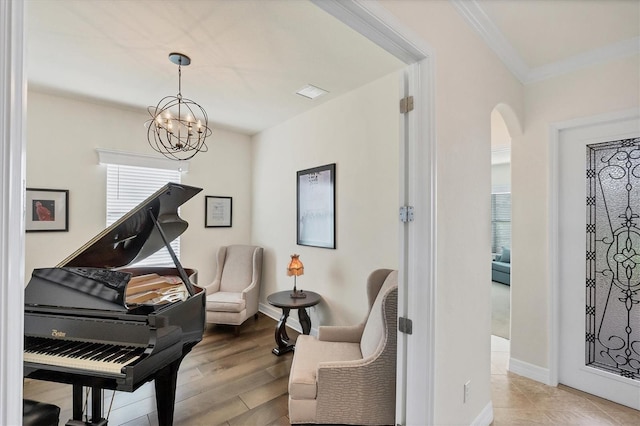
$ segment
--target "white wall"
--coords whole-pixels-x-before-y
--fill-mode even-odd
[[[548,150],[550,125],[554,123],[603,113],[640,107],[640,61],[637,55],[531,85],[526,86],[526,130],[522,138],[514,138],[512,145],[512,241],[513,245],[512,262],[512,316],[511,357],[544,368],[549,367],[549,298],[548,231],[549,185],[548,178],[549,156]],[[575,248],[584,251],[584,246]]]
[[[293,288],[293,278],[286,276],[285,270],[293,253],[299,253],[306,273],[298,278],[298,287],[318,292],[324,299],[311,314],[313,328],[319,325],[356,324],[363,320],[367,307],[365,288],[366,278],[371,271],[378,268],[397,268],[398,263],[399,117],[398,109],[399,79],[395,73],[322,105],[277,126],[254,136],[253,169],[254,200],[252,226],[252,241],[265,248],[261,302],[267,306],[266,297],[270,293]],[[336,250],[296,245],[296,171],[336,162]]]
[[[437,150],[437,252],[436,314],[435,424],[470,424],[490,407],[491,396],[490,387],[490,268],[491,252],[490,248],[491,134],[491,112],[500,102],[508,105],[522,118],[523,86],[512,76],[494,54],[460,17],[448,1],[380,1],[382,6],[394,15],[400,22],[430,45],[435,54],[435,106]],[[471,379],[471,396],[469,402],[463,403],[463,386]]]
[[[148,118],[147,111],[33,91],[29,91],[27,119],[27,187],[38,188],[69,189],[70,193],[69,232],[48,232],[26,233],[26,281],[30,278],[32,270],[39,267],[53,267],[105,228],[105,215],[106,167],[98,164],[96,148],[102,148],[150,155],[154,153],[147,143],[145,122]],[[181,241],[181,262],[183,266],[198,269],[200,283],[208,283],[213,279],[215,252],[218,246],[233,243],[250,243],[251,186],[250,137],[214,128],[208,152],[199,154],[191,160],[190,171],[181,175],[183,183],[203,188],[202,192],[181,207],[181,217],[190,224]],[[204,195],[233,196],[233,226],[229,228],[204,228]]]

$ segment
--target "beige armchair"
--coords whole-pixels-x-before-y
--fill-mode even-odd
[[[333,424],[380,425],[395,424],[396,365],[397,295],[398,271],[380,269],[370,274],[367,283],[367,291],[370,310],[364,322],[356,326],[320,326],[317,339],[307,335],[298,335],[289,380],[289,417],[292,424],[310,423]]]
[[[217,255],[217,268],[215,280],[209,285],[204,287],[206,291],[206,323],[235,325],[235,335],[238,335],[240,326],[246,319],[252,316],[257,317],[262,269],[263,247],[240,245],[220,246]]]

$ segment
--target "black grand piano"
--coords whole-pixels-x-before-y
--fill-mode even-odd
[[[182,359],[202,338],[205,321],[205,291],[191,282],[197,278],[197,273],[181,266],[169,243],[185,231],[188,224],[178,216],[178,207],[197,194],[202,189],[179,184],[169,183],[162,188],[55,267],[34,270],[25,292],[25,322],[24,377],[73,384],[73,417],[66,425],[107,425],[107,420],[102,417],[102,389],[132,392],[147,382],[154,380],[159,425],[172,425],[173,419],[177,373]],[[176,267],[125,268],[162,248],[167,247]],[[83,421],[83,389],[91,388],[91,418],[86,414]]]

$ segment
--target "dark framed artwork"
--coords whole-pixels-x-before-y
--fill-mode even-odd
[[[334,249],[336,248],[335,216],[335,192],[336,164],[332,163],[314,168],[303,170],[297,172],[297,244],[302,245]]]
[[[26,232],[64,231],[68,231],[69,221],[69,190],[26,188]]]
[[[218,196],[205,196],[205,228],[216,227],[232,227],[232,197]]]

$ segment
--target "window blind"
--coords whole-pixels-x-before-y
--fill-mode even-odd
[[[181,176],[180,171],[113,164],[107,164],[106,215],[106,226],[108,227],[147,198],[154,193],[168,182],[180,183]],[[145,259],[135,264],[137,266],[173,266],[173,262],[167,249],[162,249]],[[171,246],[177,257],[180,258],[180,237],[171,242]]]
[[[502,247],[511,248],[511,193],[493,193],[491,197],[492,223],[492,253],[502,253]]]

